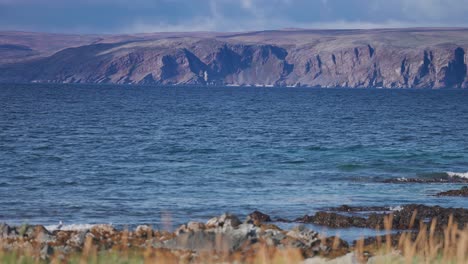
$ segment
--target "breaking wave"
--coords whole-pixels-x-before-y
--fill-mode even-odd
[[[455,177],[468,179],[468,172],[458,173],[460,172],[446,172],[446,174],[450,177]]]
[[[56,225],[49,225],[44,227],[50,232],[57,231],[55,230],[71,231],[75,231],[88,230],[96,226],[100,226],[99,225],[93,224],[71,224],[65,225],[60,224]]]

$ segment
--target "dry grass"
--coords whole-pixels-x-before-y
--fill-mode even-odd
[[[53,255],[51,259],[46,261],[40,259],[40,253],[34,251],[27,247],[20,251],[10,252],[0,251],[0,263],[5,264],[21,263],[25,264],[40,263],[63,263],[84,264],[89,263],[96,264],[104,263],[120,264],[153,263],[157,264],[202,263],[241,263],[264,264],[300,263],[304,261],[302,252],[297,249],[280,249],[267,246],[263,243],[258,243],[241,253],[231,253],[207,252],[195,253],[187,251],[173,251],[165,249],[154,249],[149,245],[144,249],[128,248],[125,235],[123,235],[119,246],[107,251],[100,251],[89,236],[81,253],[65,256],[58,254]],[[364,240],[358,240],[354,248],[354,254],[358,262],[363,263],[367,262],[369,255],[375,256],[373,263],[439,263],[468,264],[468,226],[461,230],[452,217],[450,217],[448,224],[441,232],[437,232],[435,219],[429,224],[421,223],[419,232],[405,232],[398,236],[393,236],[388,232],[385,236],[376,238],[375,242],[367,245]],[[385,219],[385,226],[386,231],[391,231],[392,215]],[[412,225],[416,216],[416,211],[413,216]],[[0,249],[3,247],[0,240]]]
[[[452,216],[450,216],[448,225],[443,230],[442,234],[436,231],[436,219],[433,219],[430,224],[420,223],[420,228],[418,232],[405,232],[400,235],[395,245],[391,244],[396,240],[387,232],[384,243],[379,236],[374,244],[369,247],[375,247],[376,256],[380,256],[378,263],[438,263],[443,264],[447,263],[464,264],[468,264],[468,225],[463,229],[459,229],[459,227],[454,221]],[[363,240],[359,240],[355,248],[356,255],[362,262],[365,258],[363,252],[367,251]],[[392,216],[391,215],[385,219],[385,227],[387,231],[391,229]],[[417,212],[414,212],[411,223],[413,226]]]

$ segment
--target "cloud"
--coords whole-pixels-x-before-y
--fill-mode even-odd
[[[237,31],[285,28],[364,28],[426,26],[468,26],[466,15],[468,11],[468,0],[305,0],[144,0],[0,0],[0,29],[9,29],[71,32],[81,29],[85,33],[108,33],[170,31]]]

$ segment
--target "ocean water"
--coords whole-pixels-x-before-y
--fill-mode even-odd
[[[464,185],[449,183],[425,184],[403,183],[384,183],[384,179],[468,176],[468,91],[396,90],[373,90],[213,87],[149,87],[82,85],[38,85],[0,85],[0,222],[54,224],[62,221],[66,224],[110,223],[120,225],[153,224],[156,228],[168,225],[175,226],[190,220],[205,221],[224,212],[235,213],[242,217],[256,209],[276,217],[292,219],[329,207],[342,205],[397,206],[409,203],[437,204],[447,207],[468,207],[467,199],[433,196],[440,191],[459,188]]]

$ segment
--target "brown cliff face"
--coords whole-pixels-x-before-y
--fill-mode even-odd
[[[100,43],[65,49],[47,57],[28,61],[20,60],[12,63],[14,53],[7,64],[0,65],[0,82],[100,83],[176,85],[292,86],[361,88],[372,87],[395,88],[468,88],[467,65],[468,29],[388,29],[386,30],[299,30],[254,32],[228,35],[206,34],[176,35],[125,41],[125,37],[120,36],[118,43]],[[21,53],[33,52],[24,46],[14,51]]]

